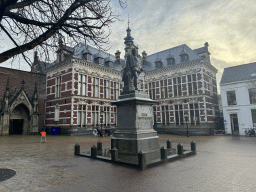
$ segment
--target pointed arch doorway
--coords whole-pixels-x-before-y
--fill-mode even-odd
[[[30,129],[29,116],[30,118],[29,110],[26,105],[25,106],[22,102],[21,104],[17,105],[13,110],[10,116],[10,120],[9,135],[22,135],[29,134]]]

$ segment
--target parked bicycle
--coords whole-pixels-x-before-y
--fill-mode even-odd
[[[250,128],[245,130],[245,135],[248,136],[254,136],[255,138],[256,133],[255,128]]]

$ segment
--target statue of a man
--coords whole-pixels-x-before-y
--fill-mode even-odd
[[[143,69],[138,66],[138,61],[136,55],[136,51],[134,47],[131,52],[133,53],[127,56],[126,65],[125,70],[124,68],[123,76],[124,86],[129,86],[129,84],[133,77],[134,83],[135,90],[138,90],[138,84],[137,86],[138,81],[138,77],[142,70]]]

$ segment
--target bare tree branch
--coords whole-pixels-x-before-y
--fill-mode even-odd
[[[16,42],[8,32],[9,31],[5,31],[7,30],[0,24],[0,26],[2,29],[13,42],[18,48],[18,44]],[[22,53],[22,55],[25,61],[31,66],[31,62],[28,61],[26,56]]]
[[[8,50],[4,50],[0,55],[0,63],[1,63],[17,55],[22,54],[23,58],[26,60],[25,52],[32,49],[36,48],[40,55],[44,54],[44,58],[49,58],[49,52],[57,51],[58,46],[58,38],[61,36],[65,36],[65,42],[70,45],[74,43],[83,42],[86,40],[92,43],[98,47],[100,47],[102,43],[108,42],[108,38],[110,33],[109,26],[112,23],[119,17],[114,15],[113,16],[109,2],[111,0],[7,0],[0,0],[0,21],[2,32],[5,32],[12,41],[16,47],[14,47]],[[124,1],[119,0],[120,5]]]

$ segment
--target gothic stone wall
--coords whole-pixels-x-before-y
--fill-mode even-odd
[[[9,78],[9,81],[10,91],[14,97],[21,88],[22,84],[21,83],[23,79],[25,81],[25,85],[24,85],[27,96],[31,99],[33,95],[35,86],[35,82],[37,82],[39,99],[39,132],[42,127],[43,127],[44,123],[44,115],[45,107],[44,107],[46,84],[45,86],[46,79],[45,75],[41,74],[38,74],[24,71],[13,69],[8,68],[0,67],[0,103],[2,103],[3,98],[5,91],[7,83],[7,79]]]

